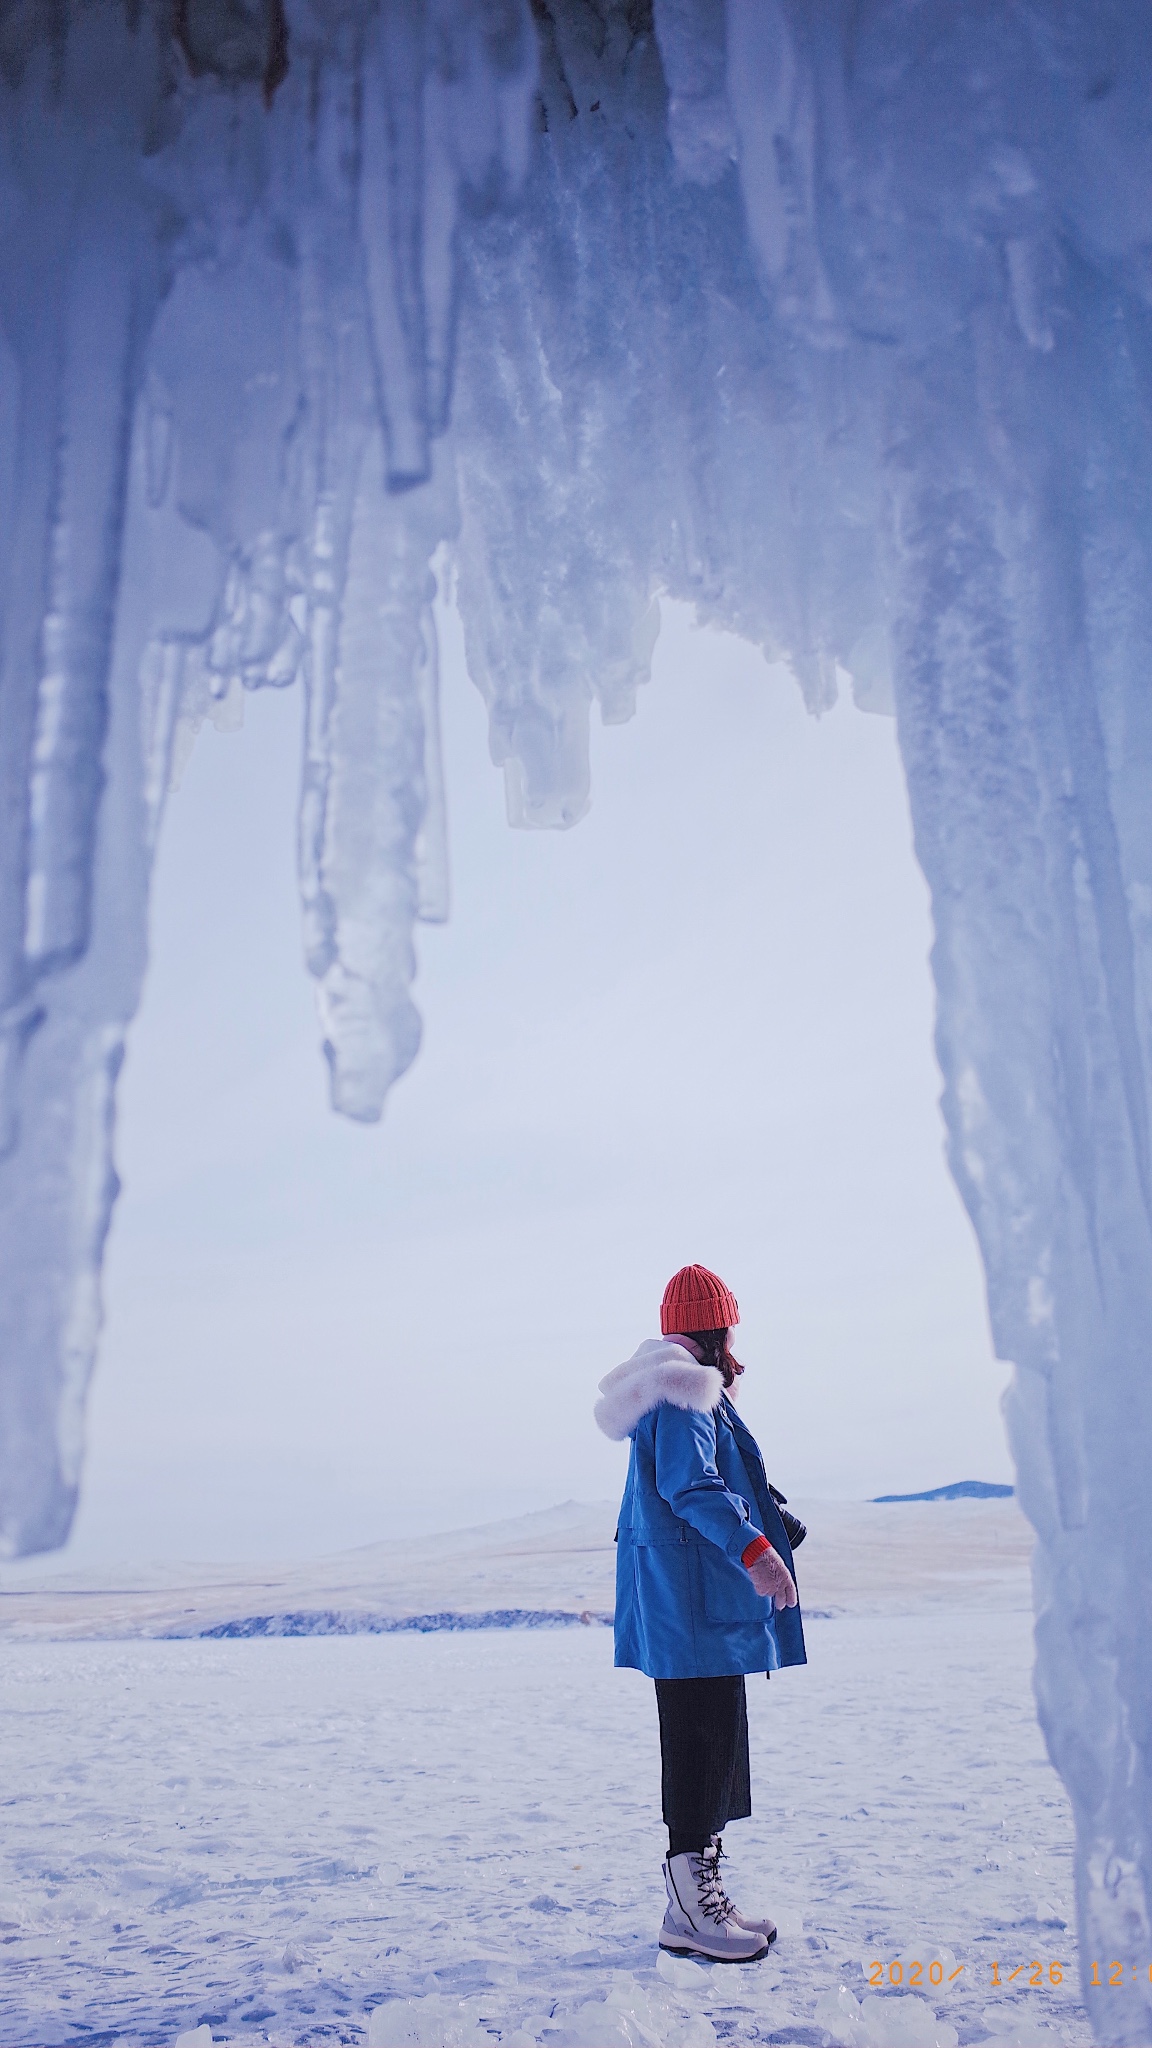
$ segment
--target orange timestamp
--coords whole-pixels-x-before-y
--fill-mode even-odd
[[[945,1979],[945,1965],[937,1958],[929,1962],[926,1968],[920,1961],[897,1958],[886,1964],[879,1960],[871,1961],[868,1966],[870,1987],[879,1988],[886,1984],[894,1986],[905,1984],[911,1987],[919,1987],[927,1983],[937,1988],[946,1981],[951,1984],[964,1973],[966,1966],[962,1964],[952,1969]]]
[[[873,1959],[868,1966],[869,1987],[878,1989],[887,1986],[906,1986],[914,1989],[929,1985],[935,1988],[952,1984],[968,1972],[968,1966],[960,1963],[948,1971],[938,1957],[924,1965],[921,1961],[896,1958],[889,1962]],[[997,1960],[991,1961],[988,1982],[992,1988],[1006,1988],[1011,1985],[1021,1988],[1059,1987],[1063,1982],[1067,1964],[1061,1959],[1042,1960],[1034,1959],[1011,1968]],[[971,1982],[978,1982],[980,1973],[975,1968],[969,1973]],[[1116,1984],[1122,1981],[1121,1976],[1110,1976],[1107,1983]],[[1094,1973],[1091,1983],[1098,1986],[1102,1980]],[[1109,1967],[1118,1972],[1122,1966],[1117,1963]],[[1092,1964],[1093,1971],[1098,1972],[1100,1965]]]
[[[994,1987],[1006,1986],[1015,1982],[1027,1971],[1023,1984],[1030,1988],[1038,1988],[1044,1985],[1059,1986],[1063,1981],[1066,1965],[1060,1960],[1051,1960],[1046,1966],[1042,1961],[1032,1960],[1028,1965],[1021,1964],[1008,1971],[1005,1977],[1001,1978],[999,1961],[993,1961],[991,1968],[991,1982]]]
[[[1127,1981],[1125,1973],[1130,1968],[1132,1982],[1140,1982],[1141,1965],[1126,1965],[1117,1959],[1104,1965],[1094,1960],[1090,1965],[1091,1975],[1088,1981],[1090,1987],[1099,1988],[1105,1984],[1111,1987],[1121,1986]],[[1148,1981],[1152,1984],[1152,1963],[1147,1970]],[[1108,1973],[1105,1977],[1101,1977],[1100,1972],[1103,1967]]]

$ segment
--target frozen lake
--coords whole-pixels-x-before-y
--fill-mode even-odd
[[[662,1901],[657,1724],[649,1682],[611,1668],[611,1632],[593,1628],[257,1640],[7,1642],[0,1686],[4,1764],[0,1892],[0,2037],[8,2048],[89,2041],[163,2045],[200,2024],[231,2040],[293,2044],[364,2040],[369,2012],[391,1997],[466,1999],[459,2025],[559,2042],[580,2038],[572,2008],[607,1994],[621,1971],[653,1990]],[[863,1998],[870,1963],[923,1961],[944,1946],[961,1972],[948,1987],[922,1990],[963,2041],[1036,2037],[1072,2048],[1091,2039],[1079,2001],[1070,1917],[1071,1819],[1033,1719],[1030,1616],[1005,1604],[811,1621],[809,1668],[749,1683],[755,1819],[730,1829],[730,1890],[782,1920],[779,1948],[763,1966],[698,1972],[688,1990],[660,1987],[684,2017],[701,2010],[729,2041],[823,2042],[816,2001],[843,1981]],[[425,2004],[411,2022],[449,2038],[450,2007]],[[582,2023],[586,2038],[628,2040],[603,2009]]]

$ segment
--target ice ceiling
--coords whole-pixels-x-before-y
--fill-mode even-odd
[[[370,1120],[417,1050],[412,924],[447,914],[430,561],[446,543],[513,824],[572,825],[588,803],[588,714],[626,720],[647,669],[664,591],[789,661],[815,710],[847,671],[862,705],[896,711],[920,858],[933,894],[939,1054],[953,1170],[981,1240],[997,1351],[1017,1364],[1008,1416],[1023,1503],[1036,1528],[1039,1712],[1076,1810],[1082,1953],[1124,1960],[1125,1984],[1088,1993],[1101,2040],[1138,2043],[1152,2030],[1152,1507],[1152,1174],[1148,1110],[1152,981],[1152,8],[1125,0],[201,0],[0,0],[0,1028],[5,1156],[0,1171],[0,1534],[9,1555],[59,1545],[73,1515],[110,1205],[114,1084],[144,971],[149,870],[174,765],[202,720],[234,721],[241,690],[301,681],[308,705],[298,840],[303,923],[337,1109]]]

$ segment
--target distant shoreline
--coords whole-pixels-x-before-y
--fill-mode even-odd
[[[887,1504],[944,1500],[971,1499],[1003,1499],[1015,1497],[1015,1489],[1010,1485],[973,1480],[963,1480],[927,1491],[901,1494],[890,1494],[871,1498],[870,1504]]]

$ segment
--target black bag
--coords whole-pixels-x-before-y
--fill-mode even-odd
[[[805,1539],[807,1533],[806,1526],[794,1515],[786,1511],[786,1497],[769,1481],[768,1486],[770,1495],[779,1509],[792,1552],[796,1550]]]

